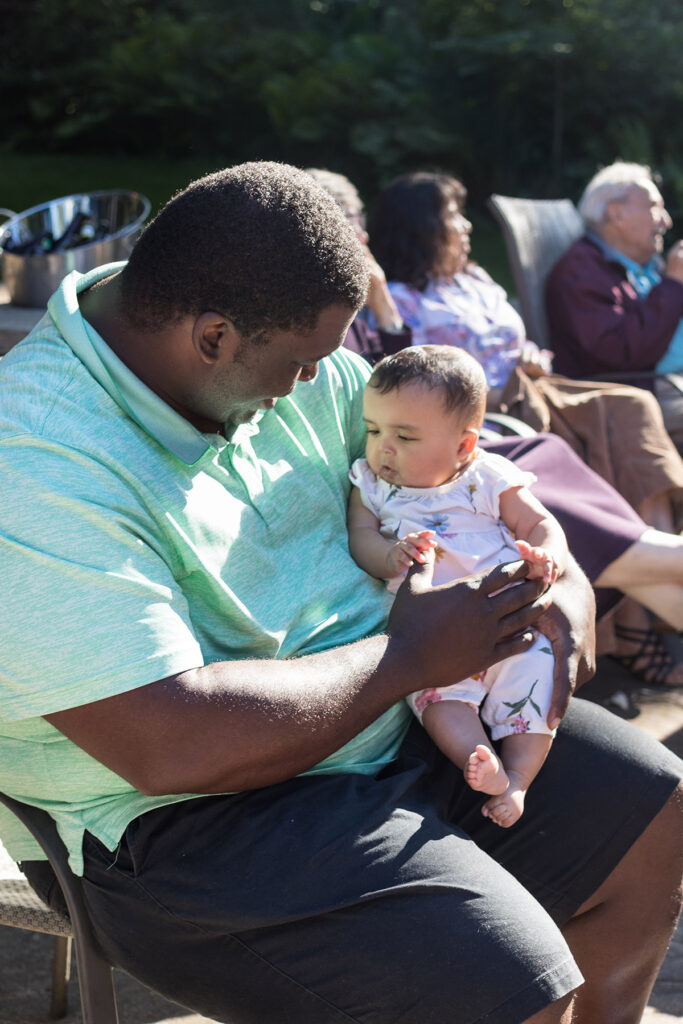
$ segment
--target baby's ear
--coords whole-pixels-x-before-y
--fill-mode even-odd
[[[468,428],[463,433],[458,450],[458,454],[463,456],[471,454],[477,443],[479,435],[478,431],[473,428]]]

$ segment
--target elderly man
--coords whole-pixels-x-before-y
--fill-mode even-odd
[[[258,162],[209,175],[175,197],[144,232],[128,261],[66,278],[34,333],[3,360],[0,372],[0,535],[5,599],[0,608],[0,786],[55,816],[106,956],[156,989],[209,1017],[234,1024],[426,1024],[612,1022],[637,1024],[675,923],[683,846],[681,763],[660,746],[587,701],[572,700],[523,821],[507,832],[481,817],[481,800],[413,722],[402,699],[417,686],[439,686],[528,648],[536,621],[553,643],[563,677],[550,718],[558,723],[580,664],[590,591],[574,564],[554,589],[552,605],[517,562],[432,590],[427,566],[414,571],[391,607],[383,586],[358,569],[348,553],[345,519],[350,461],[364,449],[361,397],[369,369],[353,352],[337,351],[367,290],[364,253],[333,199],[300,170]],[[3,823],[3,839],[35,878],[34,850]]]
[[[588,184],[578,206],[586,225],[586,236],[574,243],[549,274],[546,294],[548,315],[557,372],[576,378],[600,377],[620,380],[620,374],[643,371],[642,386],[653,386],[646,373],[683,375],[683,242],[677,242],[663,258],[663,236],[673,225],[648,167],[631,163],[617,162],[599,171]],[[679,451],[683,451],[683,378],[661,378],[654,381],[654,390],[662,409],[664,421]]]

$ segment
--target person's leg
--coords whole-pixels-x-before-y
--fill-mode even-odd
[[[571,439],[570,443],[586,462],[610,483],[632,506],[647,523],[667,531],[673,530],[673,503],[683,497],[683,463],[665,427],[660,406],[652,393],[641,388],[604,383],[575,382],[560,378],[543,378],[537,383],[552,408],[551,429]]]
[[[624,593],[645,608],[655,613],[658,617],[677,631],[683,630],[683,584],[656,584],[650,583],[639,585],[630,585],[624,588]],[[669,677],[668,682],[683,682],[683,674],[677,681]],[[619,618],[623,625],[623,618]]]
[[[613,617],[613,644],[609,652],[614,657],[641,682],[648,686],[680,686],[683,682],[683,665],[679,664],[665,643],[662,634],[654,629],[646,604],[662,618],[677,630],[682,625],[683,599],[683,589],[672,584],[661,587],[634,587],[628,592],[633,594],[634,600],[625,600],[616,610]]]
[[[667,533],[675,534],[674,510],[671,495],[667,492],[659,492],[641,501],[636,510],[645,523],[657,530]]]
[[[494,444],[485,442],[484,447],[512,459],[521,468],[533,472],[538,479],[531,489],[559,520],[567,535],[571,551],[597,589],[598,616],[609,610],[617,599],[617,591],[628,593],[645,582],[652,587],[643,595],[650,610],[661,616],[669,596],[659,589],[660,584],[683,584],[683,539],[680,535],[647,527],[643,521],[614,489],[584,464],[565,442],[555,436],[542,434],[530,439],[508,439]]]
[[[683,584],[683,537],[649,528],[603,569],[594,581],[595,587],[605,587],[616,588],[626,591],[629,587],[658,583]]]
[[[509,780],[500,759],[493,752],[489,739],[480,720],[477,708],[462,700],[444,699],[429,704],[423,711],[422,724],[441,751],[458,767],[463,771],[466,782],[472,789],[489,794],[501,794],[507,789]]]
[[[553,1004],[552,1006],[528,1019],[524,1024],[553,1024],[554,1021],[558,1024],[572,1024],[575,1020],[573,1009],[575,1001],[575,997],[573,994]],[[556,1016],[559,1012],[560,1016]]]
[[[648,611],[677,630],[683,629],[683,538],[649,528],[629,547],[603,570],[593,584],[598,588],[618,588],[632,600],[623,603],[617,610],[614,629],[615,643],[614,656],[618,658],[645,683],[660,683],[676,685],[683,683],[683,665],[676,665],[658,633],[653,631]]]
[[[494,666],[486,674],[493,679],[482,708],[482,719],[489,727],[494,741],[500,741],[501,760],[509,781],[507,788],[484,803],[481,813],[499,827],[508,828],[515,824],[523,813],[527,790],[540,771],[550,749],[553,734],[547,724],[547,717],[552,701],[554,660],[549,641],[542,634],[536,637],[532,647],[522,654],[507,658]]]
[[[575,1005],[576,1024],[599,1021],[603,1024],[635,1024],[640,1021],[677,922],[682,900],[681,881],[683,873],[683,786],[681,786],[601,886],[583,905],[563,930],[575,958],[589,980],[577,993]]]
[[[524,810],[525,798],[529,788],[542,766],[551,747],[552,738],[549,734],[527,733],[507,736],[501,742],[501,759],[509,781],[507,788],[499,795],[495,795],[483,805],[482,813],[500,827],[509,828],[520,818]]]
[[[681,879],[683,872],[683,803],[680,790],[683,767],[681,761],[637,727],[584,700],[574,698],[558,732],[547,760],[527,795],[525,813],[511,830],[478,824],[478,807],[464,813],[462,797],[458,797],[458,817],[474,839],[536,894],[562,928],[587,980],[577,992],[575,1024],[635,1024],[639,1021],[672,933],[681,900]]]
[[[236,797],[201,798],[144,815],[129,828],[118,850],[110,854],[93,837],[86,837],[84,891],[99,939],[111,960],[162,993],[214,1019],[239,1024],[287,1021],[298,1024],[523,1024],[560,1024],[581,977],[557,927],[532,896],[463,833],[438,818],[423,761],[409,757],[377,779],[354,776],[325,776],[303,779]],[[458,770],[449,766],[461,789],[468,791]]]

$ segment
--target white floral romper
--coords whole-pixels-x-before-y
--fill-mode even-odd
[[[360,491],[363,503],[380,521],[382,535],[399,538],[429,528],[436,533],[434,584],[443,583],[501,563],[520,559],[512,536],[500,519],[499,496],[510,487],[531,485],[535,479],[534,475],[522,471],[507,459],[478,449],[472,463],[457,480],[437,487],[427,488],[398,487],[376,477],[364,459],[357,460],[350,470],[350,480]],[[481,718],[488,726],[494,740],[511,734],[529,732],[552,734],[546,723],[552,692],[554,661],[550,645],[545,637],[539,636],[529,650],[497,664],[482,673],[442,688],[418,691],[407,698],[418,719],[428,704],[440,700],[461,700],[481,708]],[[404,577],[400,576],[388,581],[388,588],[395,592]]]

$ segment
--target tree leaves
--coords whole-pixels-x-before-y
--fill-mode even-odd
[[[680,206],[683,202],[683,123],[671,115],[683,98],[683,81],[676,71],[683,42],[683,24],[667,0],[476,0],[252,0],[248,3],[202,0],[5,0],[0,68],[0,137],[6,149],[72,152],[155,153],[175,157],[204,154],[219,165],[255,157],[286,159],[303,165],[325,163],[348,174],[370,194],[391,175],[422,166],[441,166],[463,176],[475,201],[494,190],[523,195],[566,194],[575,196],[597,165],[619,157],[650,162],[668,176]]]

